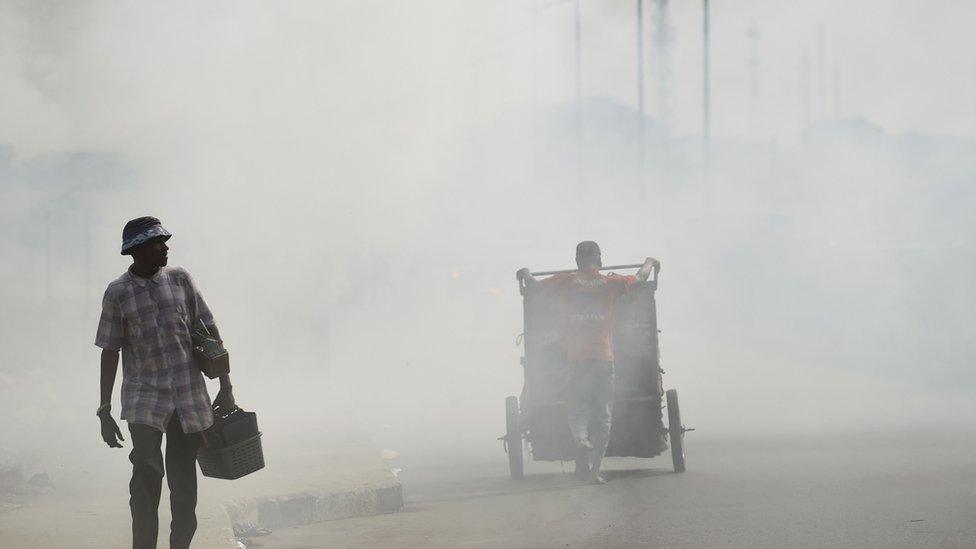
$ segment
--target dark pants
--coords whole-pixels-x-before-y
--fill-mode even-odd
[[[158,509],[164,472],[164,460],[161,448],[163,433],[150,426],[129,423],[129,429],[133,448],[130,454],[133,470],[130,486],[130,502],[133,536],[133,549],[153,549],[157,547],[158,527]],[[170,540],[170,548],[175,549],[188,548],[197,527],[195,511],[197,499],[196,456],[199,437],[197,433],[187,434],[183,432],[178,416],[175,412],[166,429],[165,470],[170,491],[170,501],[172,518]]]
[[[614,366],[612,362],[593,360],[583,360],[568,362],[566,383],[569,427],[575,441],[588,440],[594,447],[589,456],[589,462],[592,469],[598,471],[607,448],[612,421],[612,406],[614,394]]]

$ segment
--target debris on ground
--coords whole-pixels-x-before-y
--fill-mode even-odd
[[[11,502],[20,503],[23,499],[30,491],[31,486],[25,481],[24,477],[19,468],[13,467],[9,467],[0,469],[0,501],[7,503]]]
[[[22,507],[30,496],[52,491],[54,487],[46,471],[32,475],[29,479],[26,479],[20,468],[15,466],[0,467],[0,511],[17,509]]]
[[[17,494],[22,494],[25,490],[24,479],[22,474],[19,469],[11,467],[11,468],[0,469],[0,493],[6,494],[10,493]]]
[[[54,486],[51,482],[48,474],[45,470],[44,472],[38,473],[31,476],[27,483],[37,488],[54,488]]]
[[[270,535],[272,531],[253,523],[234,523],[233,528],[236,544],[238,549],[247,549],[250,543],[250,538]]]
[[[253,523],[234,523],[233,526],[234,533],[236,538],[244,539],[253,537],[257,537],[270,535],[272,531]]]
[[[0,509],[5,511],[22,507],[28,492],[29,486],[25,481],[22,474],[19,469],[12,468],[0,468]]]

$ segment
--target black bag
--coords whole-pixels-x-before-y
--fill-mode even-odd
[[[223,345],[222,340],[216,339],[199,319],[196,319],[191,334],[193,349],[194,360],[201,371],[210,379],[214,379],[229,374],[230,369],[229,360],[229,354]]]
[[[239,478],[263,468],[265,464],[261,442],[261,434],[258,427],[255,413],[246,411],[236,406],[229,410],[225,411],[218,407],[214,409],[214,426],[202,432],[202,443],[198,449],[197,458],[203,475],[208,477],[231,480]]]

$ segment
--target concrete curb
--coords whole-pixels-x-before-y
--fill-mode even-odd
[[[227,504],[227,514],[233,524],[251,523],[273,530],[279,528],[309,524],[323,521],[396,512],[403,508],[402,487],[391,473],[389,483],[366,486],[353,490],[333,492],[325,491],[310,491],[282,496],[262,497]]]
[[[226,487],[235,491],[224,491],[222,499],[231,525],[254,525],[272,530],[324,521],[396,512],[403,508],[403,498],[401,484],[382,459],[374,445],[365,441],[349,441],[328,446],[320,450],[278,456],[274,462],[269,461],[266,470],[258,471],[249,482],[236,483]]]
[[[235,535],[232,526],[232,522],[228,520],[228,516],[225,510],[221,505],[209,504],[203,506],[199,504],[197,510],[198,527],[192,545],[207,548],[222,548],[237,549],[238,547]],[[165,540],[165,528],[161,528],[159,546],[163,547]]]

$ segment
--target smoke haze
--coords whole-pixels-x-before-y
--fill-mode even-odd
[[[260,413],[266,432],[336,419],[361,422],[381,437],[403,432],[434,446],[498,446],[505,396],[521,390],[521,304],[514,278],[516,268],[571,268],[574,243],[589,238],[602,244],[606,264],[635,263],[653,255],[664,263],[658,295],[665,385],[681,389],[687,423],[708,434],[885,429],[976,420],[972,301],[976,263],[971,212],[976,201],[976,67],[970,35],[976,7],[958,2],[714,2],[712,138],[706,163],[701,138],[700,5],[671,4],[670,105],[660,106],[648,81],[644,123],[637,114],[633,5],[583,2],[581,99],[575,98],[572,2],[356,1],[303,3],[0,2],[0,305],[0,423],[8,437],[0,457],[45,464],[75,453],[69,446],[102,451],[91,412],[97,404],[98,354],[92,344],[104,286],[128,266],[118,252],[121,227],[129,218],[155,214],[172,233],[170,260],[194,273],[232,354],[237,399]],[[750,83],[750,27],[758,30],[754,87]]]

